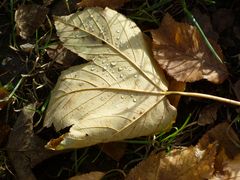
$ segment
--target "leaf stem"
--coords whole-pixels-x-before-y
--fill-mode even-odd
[[[159,92],[163,95],[179,95],[186,96],[195,97],[209,99],[217,101],[224,103],[230,104],[238,106],[240,106],[240,101],[238,101],[230,99],[225,98],[212,95],[200,93],[190,92],[173,91],[166,91],[162,92]]]

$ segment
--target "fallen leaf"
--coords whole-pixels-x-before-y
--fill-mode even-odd
[[[32,119],[35,112],[35,105],[31,104],[24,107],[18,118],[15,123],[13,129],[10,134],[7,147],[8,155],[11,162],[17,174],[17,179],[22,180],[32,180],[36,179],[31,169],[39,163],[48,158],[54,155],[56,155],[61,152],[50,151],[44,148],[45,142],[33,133],[33,124]]]
[[[9,134],[11,130],[11,127],[7,124],[1,121],[0,122],[0,147],[2,147],[2,145],[6,142],[7,142]]]
[[[125,153],[127,145],[125,144],[127,143],[119,142],[112,142],[110,143],[105,143],[100,145],[102,151],[114,160],[117,161],[118,161],[122,158]]]
[[[240,80],[239,80],[234,84],[233,89],[235,94],[238,100],[240,100]]]
[[[240,178],[240,152],[239,154],[235,156],[233,160],[229,160],[225,162],[224,161],[224,166],[223,170],[224,172],[222,180],[223,179],[236,179],[236,180]]]
[[[23,5],[19,6],[15,13],[15,19],[17,31],[20,36],[24,39],[26,39],[33,35],[35,33],[36,29],[40,27],[44,21],[48,12],[48,10],[46,7],[34,4],[30,5]]]
[[[56,86],[52,92],[51,97],[44,121],[44,126],[49,127],[53,124],[57,131],[66,127],[71,126],[69,132],[63,135],[63,139],[59,145],[52,147],[50,142],[47,147],[53,149],[80,148],[96,144],[122,140],[124,139],[150,135],[162,131],[166,131],[170,128],[176,117],[176,109],[170,105],[166,97],[159,92],[167,90],[167,85],[164,75],[161,70],[156,68],[146,44],[142,33],[135,23],[115,11],[108,8],[103,9],[99,8],[89,8],[81,12],[77,12],[68,16],[56,17],[55,24],[59,36],[64,46],[90,62],[85,64],[72,67],[62,73],[58,80]]]
[[[53,15],[60,16],[68,15],[74,11],[76,11],[76,4],[80,1],[78,0],[73,0],[69,1],[63,0],[59,0],[53,3],[53,7],[51,8],[51,12]]]
[[[192,12],[194,16],[198,23],[201,27],[207,37],[210,38],[215,41],[218,41],[219,36],[217,32],[214,31],[211,20],[210,16],[206,13],[200,11],[199,9],[195,8]]]
[[[147,159],[139,163],[136,167],[131,170],[126,179],[127,180],[134,180],[138,179],[141,180],[156,180],[160,179],[175,180],[193,180],[191,179],[198,180],[207,179],[213,176],[214,170],[214,163],[216,152],[216,144],[209,144],[207,148],[201,151],[198,147],[191,147],[171,150],[169,153],[165,153],[161,152],[157,154],[150,155]]]
[[[198,121],[198,125],[203,126],[208,124],[212,124],[217,118],[217,112],[219,108],[219,104],[215,103],[216,104],[211,104],[204,107],[199,114]]]
[[[229,158],[233,158],[234,157],[240,152],[240,148],[236,146],[236,144],[240,144],[240,140],[239,140],[238,136],[230,126],[228,123],[224,122],[224,123],[219,124],[205,133],[203,137],[199,140],[198,145],[201,149],[205,149],[208,145],[210,143],[216,142],[218,143],[220,147],[224,149],[226,154]]]
[[[169,83],[169,91],[185,91],[186,85],[186,83],[184,82],[177,81],[171,77],[170,76],[166,76],[167,80]],[[177,108],[179,102],[181,97],[180,95],[169,95],[168,98],[171,104],[172,105]]]
[[[81,2],[76,5],[80,8],[91,7],[101,7],[103,8],[108,7],[112,9],[117,9],[123,6],[126,2],[131,1],[129,0],[110,0],[112,1],[106,0],[82,0]]]
[[[62,44],[57,44],[55,45],[51,45],[47,48],[46,49],[48,56],[56,62],[63,65],[68,66],[72,65],[74,61],[78,59],[79,57],[74,53],[73,53],[69,50],[65,48],[64,48]]]
[[[224,64],[219,62],[212,54],[211,52],[205,44],[197,29],[193,26],[186,24],[177,22],[168,14],[166,14],[163,19],[159,28],[159,29],[151,31],[152,36],[153,40],[152,47],[155,59],[168,74],[178,81],[187,82],[193,82],[198,80],[205,79],[214,83],[222,83],[228,76],[227,68]],[[219,46],[212,42],[213,46],[218,53],[220,57],[222,57],[221,50]]]
[[[105,174],[105,173],[97,171],[94,171],[92,172],[80,175],[72,176],[74,177],[69,178],[69,180],[101,180],[102,178]]]
[[[4,98],[7,98],[9,94],[9,93],[6,88],[2,87],[0,87],[0,100],[4,100]],[[9,101],[3,101],[1,102],[0,103],[0,110],[2,110],[5,106],[6,108],[6,104],[7,105]]]

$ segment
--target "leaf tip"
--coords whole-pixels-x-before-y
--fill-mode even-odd
[[[64,139],[64,135],[61,136],[55,139],[51,139],[45,146],[45,148],[52,150],[64,150],[64,148],[61,144],[61,143]]]

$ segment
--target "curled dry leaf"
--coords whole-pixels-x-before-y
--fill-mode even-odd
[[[112,1],[106,0],[82,0],[81,2],[76,5],[80,8],[91,7],[101,7],[103,8],[108,7],[112,9],[117,9],[123,6],[126,2],[131,1],[129,0],[110,0]]]
[[[159,29],[151,31],[153,39],[152,49],[156,60],[167,73],[178,81],[189,82],[193,82],[198,80],[205,79],[214,83],[222,83],[228,76],[228,74],[226,66],[218,61],[212,54],[206,45],[196,28],[190,25],[182,23],[177,22],[168,14],[166,14],[163,19],[159,28]],[[212,44],[215,48],[219,55],[222,56],[221,51],[219,46],[212,42]]]
[[[176,180],[193,180],[191,179],[198,180],[207,179],[213,176],[214,168],[214,163],[216,152],[216,144],[210,144],[205,150],[201,150],[197,147],[191,147],[180,149],[175,149],[169,152],[170,153],[165,153],[161,152],[157,154],[151,155],[145,160],[139,163],[136,167],[131,170],[126,179],[127,180],[134,180],[138,179],[145,180],[159,179]]]
[[[44,21],[48,12],[48,10],[46,7],[34,4],[30,5],[22,5],[16,10],[15,15],[16,26],[18,31],[18,33],[22,38],[26,39],[34,34],[37,28],[39,28]]]
[[[45,142],[34,134],[33,129],[33,116],[35,112],[35,107],[34,103],[24,107],[17,120],[10,134],[7,147],[8,155],[15,170],[17,174],[17,179],[22,180],[34,180],[36,179],[31,169],[39,163],[48,158],[54,155],[60,154],[58,152],[47,150],[44,146]]]
[[[108,8],[103,9],[99,8],[89,8],[81,12],[77,12],[68,16],[56,17],[55,24],[59,36],[64,46],[90,62],[86,64],[72,67],[62,73],[58,80],[56,86],[52,92],[50,102],[46,114],[44,122],[44,126],[48,127],[53,124],[57,131],[64,128],[71,126],[69,132],[65,134],[52,145],[51,142],[46,146],[49,148],[56,149],[77,148],[84,147],[96,144],[154,134],[160,131],[165,131],[169,129],[174,121],[176,116],[176,110],[160,92],[167,91],[167,85],[164,75],[155,65],[152,61],[151,53],[148,50],[146,43],[140,30],[135,23],[115,11]]]

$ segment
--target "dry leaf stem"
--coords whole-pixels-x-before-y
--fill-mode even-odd
[[[208,99],[225,103],[233,105],[240,106],[240,101],[238,101],[226,98],[221,97],[208,94],[200,93],[191,92],[173,91],[158,91],[160,92],[154,91],[147,91],[131,89],[121,88],[123,89],[115,88],[107,87],[109,88],[102,87],[104,88],[99,87],[101,88],[87,88],[80,90],[73,91],[67,94],[69,94],[74,93],[82,91],[89,91],[94,90],[94,91],[98,90],[107,91],[123,91],[147,94],[162,95],[176,95],[187,96],[201,98]]]
[[[173,91],[168,91],[164,92],[160,92],[160,94],[165,95],[179,95],[186,96],[195,97],[209,99],[217,101],[224,103],[230,104],[238,106],[240,106],[240,102],[235,100],[225,98],[212,95],[200,93],[190,92]]]

